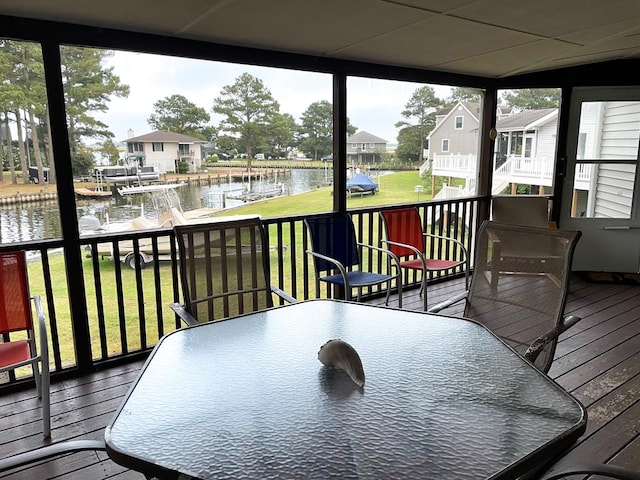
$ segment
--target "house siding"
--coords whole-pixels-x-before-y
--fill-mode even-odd
[[[540,127],[537,131],[535,138],[536,143],[534,156],[544,158],[548,160],[552,169],[554,162],[556,148],[557,132],[557,116],[556,119]]]
[[[176,157],[175,153],[177,150],[177,143],[175,144],[163,142],[163,151],[153,151],[152,147],[154,143],[150,142],[144,144],[145,154],[145,165],[153,165],[156,170],[160,173],[175,172],[175,161]]]
[[[599,145],[599,153],[595,158],[606,160],[636,160],[638,156],[638,133],[640,129],[640,102],[607,102],[602,112],[602,126],[600,139],[595,139],[595,145]],[[633,165],[625,164],[600,164],[597,170],[597,178],[595,186],[594,215],[601,218],[630,218],[632,213],[632,202],[636,171]],[[596,112],[593,118],[597,118]]]
[[[477,154],[478,150],[478,137],[477,133],[479,126],[478,120],[465,108],[459,103],[447,116],[438,121],[436,126],[429,136],[429,158],[432,160],[434,155],[450,154]],[[463,129],[455,129],[455,118],[459,116],[463,116]],[[446,153],[442,151],[442,139],[449,139],[449,149]]]

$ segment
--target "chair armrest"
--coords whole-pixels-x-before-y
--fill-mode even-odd
[[[580,464],[582,465],[569,466],[564,469],[549,473],[543,476],[540,480],[555,480],[569,476],[580,474],[592,474],[603,475],[607,477],[623,480],[640,480],[640,472],[638,471],[612,465],[604,464]]]
[[[288,294],[281,289],[275,286],[271,285],[270,287],[271,291],[281,298],[289,303],[293,304],[294,303],[298,303],[298,300]]]
[[[105,451],[106,448],[104,440],[72,440],[60,442],[33,450],[28,451],[4,458],[0,460],[0,472],[1,472],[44,460],[55,456],[88,450]]]
[[[573,315],[568,315],[563,318],[561,324],[557,327],[541,335],[534,340],[525,352],[524,357],[533,364],[537,358],[539,354],[549,342],[557,338],[562,333],[575,324],[582,319],[581,318]]]
[[[176,303],[170,303],[169,305],[172,310],[176,313],[187,326],[193,326],[198,324],[198,322],[185,308],[182,304]]]
[[[310,254],[312,256],[322,259],[331,263],[335,265],[335,266],[346,279],[346,269],[342,264],[342,263],[335,259],[331,257],[315,252],[311,250],[307,250],[306,253]]]
[[[469,257],[467,248],[465,246],[461,241],[455,238],[451,237],[434,234],[428,233],[423,233],[424,237],[434,238],[454,243],[458,245],[462,251],[464,256],[464,260],[467,261]]]
[[[423,256],[422,252],[418,249],[411,245],[406,244],[389,240],[381,240],[381,244],[382,243],[390,245],[393,245],[409,249],[415,254],[420,257],[424,257]]]
[[[437,235],[434,233],[423,233],[422,235],[426,238],[435,238],[449,242],[455,243],[459,247],[462,252],[462,264],[466,263],[467,267],[465,271],[467,276],[466,279],[467,288],[469,288],[469,270],[471,269],[471,265],[469,261],[469,252],[462,242],[456,238],[451,237],[447,237],[443,235]]]
[[[468,295],[468,291],[464,292],[456,295],[449,299],[439,303],[433,306],[427,310],[427,313],[437,313],[446,308],[462,300],[466,299]]]
[[[378,247],[365,243],[357,242],[358,246],[383,253],[389,256],[395,265],[399,273],[401,269],[399,258],[395,254],[389,250],[384,248]]]

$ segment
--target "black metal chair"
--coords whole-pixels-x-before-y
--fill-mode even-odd
[[[180,274],[184,304],[173,303],[169,306],[188,325],[231,317],[273,307],[273,293],[290,303],[297,302],[294,298],[270,284],[270,267],[269,252],[265,228],[258,215],[239,218],[222,219],[212,222],[175,226],[174,230],[178,244],[180,264]]]
[[[304,220],[310,235],[312,248],[306,252],[313,257],[316,276],[316,280],[341,287],[344,291],[346,300],[350,301],[353,297],[352,290],[357,287],[358,291],[356,299],[360,299],[361,291],[363,287],[386,284],[386,304],[388,305],[393,280],[395,279],[398,291],[398,305],[402,308],[402,297],[401,270],[398,258],[391,251],[363,243],[357,241],[355,230],[351,217],[347,214],[329,214],[321,216],[311,217]],[[386,257],[387,263],[387,273],[380,273],[363,270],[360,251],[365,248],[379,253]]]
[[[458,301],[465,300],[464,316],[482,323],[543,372],[548,372],[554,356],[558,336],[580,319],[574,316],[563,316],[569,285],[569,277],[574,249],[581,235],[579,231],[567,231],[555,229],[503,224],[485,221],[477,233],[474,254],[474,266],[470,289],[464,293],[430,308],[429,312],[438,312]],[[518,248],[517,255],[511,247],[527,245],[526,252]]]

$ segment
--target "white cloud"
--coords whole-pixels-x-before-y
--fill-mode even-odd
[[[311,103],[322,100],[332,101],[332,76],[326,74],[170,57],[119,51],[107,59],[107,65],[112,66],[122,82],[130,87],[129,98],[112,98],[107,112],[98,117],[109,126],[117,141],[126,139],[128,129],[133,129],[135,136],[151,132],[146,120],[153,112],[153,103],[174,94],[181,94],[210,113],[213,102],[224,86],[233,84],[236,78],[246,72],[261,79],[281,106],[280,112],[290,114],[297,120]],[[392,143],[396,143],[397,131],[394,124],[402,119],[401,112],[413,92],[422,85],[412,83],[350,77],[347,86],[349,120],[360,130],[365,130]],[[436,87],[437,95],[448,96],[448,87]]]

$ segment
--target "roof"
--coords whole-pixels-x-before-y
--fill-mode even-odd
[[[154,142],[177,143],[199,143],[203,144],[208,142],[201,139],[178,133],[167,131],[155,131],[147,134],[135,137],[131,137],[123,141],[128,143],[135,142]]]
[[[105,9],[102,2],[67,0],[6,0],[1,3],[3,15],[59,21],[96,27],[104,38],[112,36],[106,29],[115,29],[163,36],[162,45],[167,43],[164,36],[304,55],[318,59],[345,60],[496,78],[569,66],[640,57],[638,38],[640,31],[640,2],[633,0],[584,1],[580,0],[525,2],[486,0],[384,0],[373,2],[365,0],[308,0],[303,2],[288,0],[247,0],[160,2],[155,0],[117,1]],[[0,23],[0,30],[7,32],[14,28],[33,30],[33,26],[7,19],[6,26]],[[61,27],[65,35],[72,29]],[[228,55],[238,61],[239,55]],[[417,44],[428,48],[414,48]]]
[[[459,102],[455,104],[456,105],[441,108],[436,112],[436,116],[444,116],[448,115],[451,111],[460,105],[464,107],[478,120],[480,113],[480,104],[476,102]]]
[[[388,143],[388,141],[365,131],[360,131],[355,134],[347,138],[347,143]]]
[[[547,108],[549,109],[524,110],[499,119],[496,123],[496,130],[508,130],[532,128],[534,125],[547,117],[550,119],[555,117],[555,115],[550,115],[557,112],[557,108]]]

